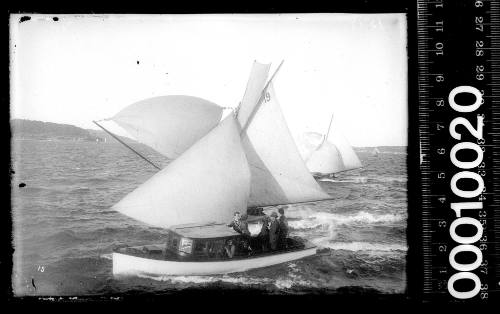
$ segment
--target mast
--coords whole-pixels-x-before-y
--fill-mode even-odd
[[[159,167],[151,161],[135,150],[127,144],[120,139],[115,135],[102,126],[96,121],[93,121],[93,122],[107,133],[117,140],[119,142],[129,149],[135,153],[140,157],[159,170],[161,170],[161,168]]]
[[[324,137],[322,144],[326,141],[329,135],[333,119],[333,113],[332,113],[329,125],[327,132]]]

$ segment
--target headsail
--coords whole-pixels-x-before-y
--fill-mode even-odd
[[[246,124],[252,112],[257,104],[260,97],[263,89],[266,83],[266,81],[270,67],[270,64],[262,64],[255,61],[254,62],[242,101],[238,109],[237,119],[240,125],[243,126]]]
[[[175,95],[171,96],[163,96],[146,99],[135,103],[127,107],[110,119],[123,128],[133,137],[137,140],[149,146],[167,157],[172,159],[176,158],[218,124],[221,118],[223,108],[206,100],[196,97],[180,95]]]
[[[336,128],[332,128],[329,134],[325,135],[314,132],[308,132],[303,134],[298,140],[299,149],[304,160],[310,172],[325,175],[355,169],[362,167],[361,162],[351,146],[343,136]]]
[[[250,166],[251,180],[249,207],[322,200],[332,198],[324,192],[308,171],[298,151],[277,101],[272,82],[268,87],[262,103],[248,127],[242,134],[242,143]]]
[[[233,215],[234,211],[246,209],[250,188],[250,173],[239,135],[239,128],[233,115],[230,115],[216,127],[187,150],[179,157],[115,205],[113,209],[140,221],[159,227],[168,228],[173,225],[193,223],[228,222]]]
[[[342,157],[342,161],[344,165],[344,171],[360,168],[362,167],[362,163],[352,147],[344,136],[340,132],[336,127],[332,127],[332,130],[328,136],[327,141],[333,144],[337,149]]]
[[[341,153],[339,151],[335,145],[327,141],[323,141],[325,137],[318,133],[309,132],[303,135],[304,140],[307,144],[320,142],[314,146],[309,146],[310,149],[306,151],[307,156],[305,159],[306,165],[311,173],[316,174],[324,174],[337,173],[346,170]]]

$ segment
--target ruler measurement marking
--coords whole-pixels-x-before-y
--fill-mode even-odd
[[[496,235],[500,239],[500,210],[494,210],[493,206],[500,208],[500,184],[490,179],[500,177],[500,170],[495,172],[494,168],[500,160],[500,149],[496,151],[500,138],[500,114],[495,113],[500,107],[500,81],[499,77],[500,61],[500,48],[498,44],[500,37],[500,3],[480,0],[472,1],[460,8],[464,17],[474,21],[469,25],[459,25],[463,30],[470,28],[470,34],[451,40],[447,35],[451,31],[449,19],[458,19],[446,15],[446,8],[455,5],[450,1],[434,1],[417,0],[417,86],[419,107],[417,115],[419,122],[420,154],[426,154],[420,165],[421,210],[419,214],[422,233],[422,255],[423,271],[422,290],[424,294],[430,296],[449,294],[446,285],[442,285],[439,280],[448,280],[450,275],[457,272],[450,267],[446,253],[434,254],[439,246],[453,243],[447,234],[451,216],[450,202],[459,202],[459,199],[449,198],[452,194],[450,187],[450,175],[457,173],[459,168],[452,168],[449,154],[450,148],[456,143],[447,131],[449,121],[444,119],[451,112],[448,102],[448,94],[453,83],[447,83],[454,67],[463,73],[459,78],[465,80],[457,84],[474,86],[482,91],[485,104],[477,112],[483,114],[483,137],[487,142],[478,146],[486,149],[482,156],[485,167],[469,169],[467,171],[483,174],[486,190],[478,195],[485,199],[483,209],[487,211],[487,216],[478,218],[486,222],[484,231],[489,241],[477,242],[488,246],[483,252],[485,260],[492,262],[491,258],[500,254],[497,238],[489,235]],[[465,48],[467,43],[472,46],[469,54],[463,51],[464,60],[472,65],[470,71],[460,68],[460,64],[447,63],[447,56],[459,54],[449,48],[452,40],[456,42],[455,49],[461,45]],[[464,115],[455,112],[452,117],[464,116],[475,127],[475,120],[470,113]],[[447,104],[442,108],[434,105],[434,101],[442,100]],[[447,152],[443,155],[438,155],[435,149],[445,147]],[[443,181],[438,181],[437,175],[442,171],[447,175]],[[447,222],[447,228],[439,229],[438,224],[443,220]],[[476,40],[483,40],[482,47],[473,46]],[[442,50],[435,47],[436,42],[445,43]],[[490,269],[489,274],[500,273],[500,268]],[[438,76],[444,76],[444,83],[436,82]],[[480,275],[482,284],[490,276]],[[476,49],[481,50],[482,56],[474,56]],[[491,293],[500,289],[491,287],[487,291]],[[444,277],[438,272],[443,270],[448,271]],[[438,130],[436,124],[443,125],[444,129]],[[470,79],[465,79],[466,73],[470,73]],[[466,134],[463,130],[457,130],[459,134]],[[437,200],[443,197],[447,199],[443,202]],[[483,66],[480,71],[476,70],[479,65]],[[480,73],[482,78],[475,80]],[[436,55],[443,50],[443,55]],[[443,21],[442,25],[434,24]],[[443,31],[436,32],[437,28]],[[493,267],[489,264],[487,268]]]

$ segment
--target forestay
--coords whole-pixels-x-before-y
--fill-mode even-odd
[[[242,142],[250,167],[251,179],[249,207],[314,201],[332,198],[324,192],[308,171],[298,151],[295,143],[290,133],[276,97],[272,83],[267,88],[263,102],[257,110],[247,128],[242,135]]]
[[[235,210],[246,210],[250,187],[250,172],[240,139],[239,130],[234,116],[230,115],[216,127],[187,150],[179,157],[115,205],[113,209],[145,223],[164,228],[168,228],[173,225],[192,223],[217,223],[230,221]]]
[[[127,107],[110,119],[115,122],[129,133],[136,140],[149,146],[169,158],[174,159],[178,157],[198,140],[205,135],[220,122],[223,108],[209,101],[196,97],[180,95],[174,95],[170,96],[163,96],[146,99],[135,103]]]

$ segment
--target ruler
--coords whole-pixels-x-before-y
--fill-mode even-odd
[[[420,231],[420,242],[418,246],[422,264],[421,298],[425,301],[466,301],[483,302],[500,297],[500,86],[500,2],[489,0],[435,0],[429,1],[419,0],[417,4],[417,43],[418,125],[420,145],[419,182],[421,193],[421,202],[417,217]]]

